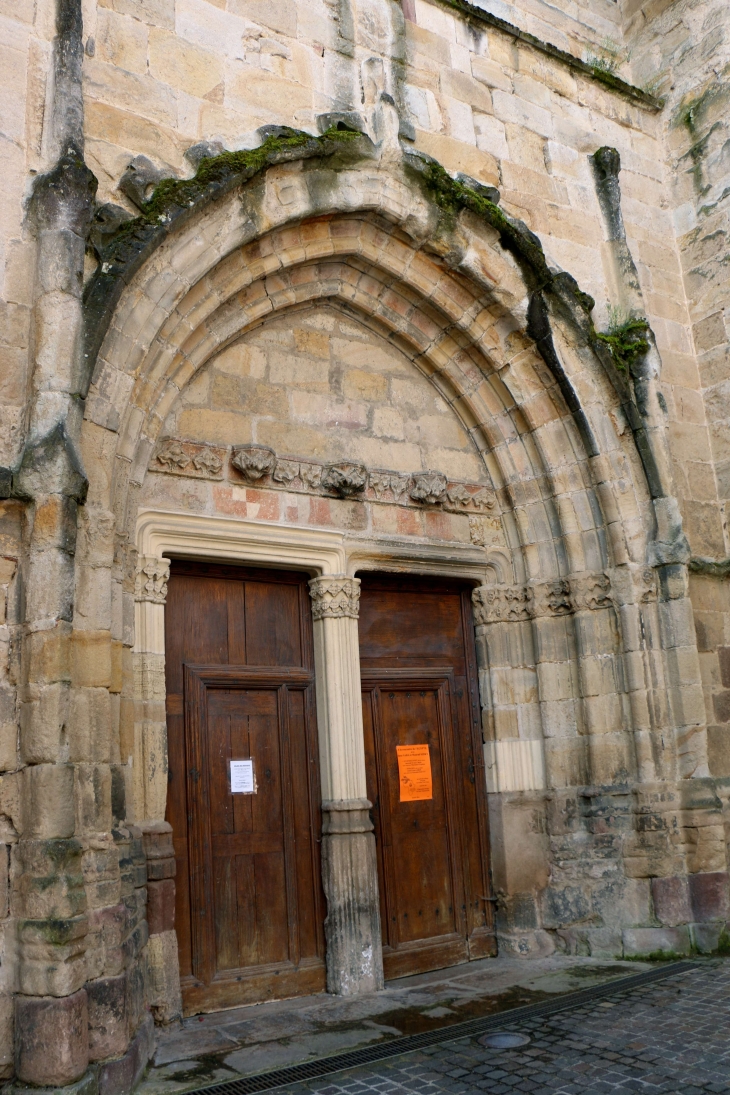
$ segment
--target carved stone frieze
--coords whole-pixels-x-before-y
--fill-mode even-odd
[[[273,480],[278,483],[289,485],[300,475],[300,465],[297,461],[283,460],[277,460],[272,475]]]
[[[321,484],[323,470],[321,465],[304,463],[302,461],[299,465],[299,476],[304,487],[311,490],[316,490],[320,488]]]
[[[234,449],[231,459],[232,466],[240,472],[248,481],[257,482],[273,471],[276,463],[276,455],[270,448],[262,446],[242,446]]]
[[[157,471],[163,470],[173,474],[218,479],[222,478],[226,451],[224,448],[187,441],[167,440],[158,445],[152,461],[152,468]]]
[[[264,486],[268,489],[282,489],[408,506],[440,506],[448,512],[494,515],[499,522],[499,509],[495,492],[489,487],[477,484],[450,481],[444,474],[435,471],[406,473],[385,469],[370,469],[355,461],[339,461],[324,465],[307,459],[295,457],[278,457],[274,450],[264,445],[248,444],[233,447],[230,453],[230,480]],[[152,470],[187,476],[220,479],[225,475],[227,450],[221,447],[182,440],[167,439],[158,446],[151,464]],[[472,543],[479,543],[479,525],[472,525]],[[496,542],[489,531],[484,543]]]
[[[447,493],[448,482],[445,476],[437,472],[427,472],[423,473],[415,473],[412,478],[409,495],[416,502],[432,505],[438,504],[444,500]]]
[[[324,576],[311,579],[309,583],[313,619],[350,617],[357,620],[359,613],[360,585],[360,579],[338,576]]]
[[[324,489],[345,498],[356,496],[364,492],[368,482],[367,470],[363,465],[347,462],[327,465],[322,474],[321,484]]]
[[[533,593],[531,588],[524,586],[481,586],[474,589],[472,594],[475,622],[479,624],[526,620],[530,618]]]
[[[170,570],[170,560],[154,556],[139,556],[135,579],[135,600],[139,602],[149,602],[157,604],[164,604],[167,596],[167,586]]]
[[[475,621],[480,624],[542,618],[567,615],[578,611],[604,609],[611,607],[613,603],[610,590],[610,579],[604,572],[530,583],[524,586],[478,586],[472,593]]]
[[[193,467],[198,471],[212,476],[216,476],[222,471],[223,465],[223,459],[219,456],[210,448],[206,448],[192,458]]]
[[[408,476],[386,471],[371,471],[369,477],[369,486],[378,501],[385,500],[390,492],[394,501],[400,501],[407,492],[409,481]]]
[[[572,610],[571,593],[570,583],[564,578],[541,583],[535,583],[533,587],[534,595],[532,615],[536,617],[563,615],[569,614]]]
[[[590,610],[605,609],[611,607],[612,601],[610,589],[611,585],[609,576],[604,573],[582,575],[571,578],[571,587],[574,609],[577,611],[586,609]]]

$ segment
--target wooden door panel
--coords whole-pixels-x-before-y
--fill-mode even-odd
[[[448,669],[424,669],[420,678],[411,670],[363,670],[363,703],[369,797],[372,802],[381,889],[381,913],[384,945],[383,956],[387,978],[466,960],[463,883],[458,840],[458,822],[451,740],[453,736],[450,697],[451,675]],[[401,802],[397,745],[428,744],[432,779],[432,799]]]
[[[166,617],[167,697],[170,773],[167,817],[172,823],[178,869],[176,914],[184,1005],[187,1014],[277,997],[320,991],[324,988],[323,904],[317,839],[321,828],[309,597],[304,576],[173,562]],[[253,757],[257,789],[253,795],[231,794],[229,761]],[[195,662],[190,653],[207,656],[205,661]]]
[[[288,960],[288,920],[282,787],[281,727],[278,720],[279,689],[262,691],[240,690],[207,691],[208,771],[210,782],[210,850],[214,863],[214,915],[217,943],[216,972]],[[232,795],[229,786],[229,760],[254,757],[258,789],[255,795]],[[238,951],[239,920],[253,916],[253,924],[245,932],[254,945],[247,945],[245,956]],[[238,907],[239,888],[244,906]],[[251,892],[256,899],[251,905]]]
[[[406,685],[391,683],[379,688],[380,739],[382,743],[382,793],[388,794],[388,819],[382,837],[385,846],[392,849],[392,875],[388,888],[394,892],[391,922],[397,925],[397,941],[445,935],[458,930],[457,910],[461,902],[455,896],[456,868],[450,847],[446,784],[449,776],[446,770],[443,738],[450,728],[442,725],[438,690],[429,682],[415,680]],[[433,799],[401,803],[396,745],[428,744],[431,768]],[[431,854],[422,854],[431,844]]]
[[[246,616],[246,630],[247,664],[252,666],[297,665],[302,663],[299,620],[299,592],[296,587],[270,583],[254,582],[246,584],[247,609]]]
[[[489,893],[487,813],[476,676],[476,665],[469,590],[456,582],[367,575],[362,578],[360,640],[367,788],[371,802],[377,849],[385,978],[397,977],[496,953]],[[433,799],[401,803],[396,748],[397,744],[429,744]]]

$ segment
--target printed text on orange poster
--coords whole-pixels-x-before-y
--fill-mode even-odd
[[[408,802],[422,800],[429,800],[433,798],[431,764],[428,744],[420,745],[406,745],[396,746],[399,772],[400,794],[400,802]]]

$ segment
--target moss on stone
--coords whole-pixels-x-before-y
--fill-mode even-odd
[[[248,150],[226,151],[217,156],[203,158],[193,178],[185,180],[171,178],[162,180],[157,186],[139,216],[124,223],[115,237],[115,242],[125,236],[133,236],[146,226],[153,226],[164,222],[173,209],[190,208],[210,188],[237,176],[247,181],[288,152],[297,153],[307,147],[313,152],[320,150],[323,155],[331,153],[337,145],[345,146],[359,139],[363,134],[353,130],[333,127],[319,136],[293,129],[287,131],[285,135],[267,137],[258,148]]]
[[[723,929],[719,937],[715,953],[720,956],[725,957],[730,957],[730,935],[726,929]]]
[[[479,216],[499,233],[502,245],[514,253],[520,262],[527,265],[532,273],[533,288],[540,288],[550,283],[552,279],[539,238],[523,224],[508,217],[499,206],[465,184],[451,177],[442,165],[430,159],[420,173],[426,192],[445,213],[452,216],[465,209]]]
[[[604,332],[594,332],[594,339],[608,348],[614,364],[619,371],[625,374],[630,374],[632,365],[647,353],[650,347],[646,335],[649,330],[649,325],[646,319],[635,316],[631,316],[620,322],[615,322],[610,324],[608,331]]]

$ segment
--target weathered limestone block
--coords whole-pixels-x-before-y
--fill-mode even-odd
[[[149,883],[147,890],[147,916],[148,928],[151,935],[174,930],[175,924],[175,881],[171,878]]]
[[[76,831],[80,833],[98,832],[110,832],[112,823],[111,802],[111,772],[108,764],[95,765],[77,764],[74,769],[74,782],[76,817]]]
[[[72,687],[69,693],[69,723],[74,727],[69,744],[69,759],[76,763],[107,762],[111,759],[112,737],[112,723],[111,700],[109,690],[104,687]]]
[[[14,1019],[15,1003],[13,995],[3,992],[0,996],[0,1078],[7,1079],[11,1077],[15,1071],[14,1044]]]
[[[121,902],[117,905],[90,909],[88,915],[88,929],[89,935],[86,962],[88,979],[114,976],[120,973],[124,967],[124,956],[122,950],[122,941],[126,934],[128,919],[128,909]]]
[[[688,879],[689,897],[692,913],[692,919],[697,922],[704,922],[714,920],[726,921],[730,913],[730,881],[727,872],[690,874]]]
[[[89,910],[116,905],[120,901],[121,889],[118,852],[110,832],[96,832],[87,835],[88,847],[83,856],[82,866]]]
[[[37,920],[74,918],[86,911],[86,898],[82,869],[82,845],[78,840],[71,838],[33,841],[23,840],[13,847],[11,853],[11,912],[16,916]]]
[[[71,838],[75,830],[74,799],[74,768],[67,764],[37,764],[23,769],[21,777],[23,788],[21,792],[23,809],[21,836],[26,840],[47,840]]]
[[[20,713],[21,717],[20,752],[22,760],[28,764],[55,763],[62,759],[61,755],[64,741],[64,729],[69,721],[69,691],[65,683],[58,682],[44,685],[28,684],[25,701],[21,704]]]
[[[85,958],[87,943],[88,922],[86,916],[79,916],[68,919],[38,920],[20,920],[18,926],[18,941],[19,949],[18,980],[19,990],[29,996],[48,996],[65,997],[77,992],[85,983],[87,970]]]
[[[147,947],[148,981],[148,1000],[156,1021],[164,1024],[172,1022],[182,1015],[182,1000],[180,987],[177,938],[175,931],[165,931],[150,935]]]
[[[174,931],[175,921],[175,862],[171,826],[165,821],[147,821],[140,824],[147,861],[147,920],[150,937],[147,950],[147,971],[150,1001],[160,1022],[169,1022],[180,1014],[181,1000],[176,936]],[[166,968],[158,965],[161,960],[167,963]],[[170,959],[174,952],[174,962]]]
[[[645,927],[624,929],[622,933],[623,951],[625,956],[630,957],[660,952],[685,955],[690,953],[691,946],[690,931],[688,925],[671,928]]]
[[[688,881],[686,877],[675,877],[655,878],[651,880],[652,896],[655,916],[664,926],[673,927],[689,923],[692,919],[692,912],[690,903]]]
[[[88,1009],[86,992],[82,989],[72,994],[58,999],[39,996],[16,996],[16,1067],[19,1080],[39,1086],[61,1086],[73,1083],[83,1075],[89,1063]]]
[[[155,1048],[154,1025],[152,1015],[146,1015],[139,1027],[126,1053],[120,1058],[102,1064],[99,1071],[98,1086],[99,1095],[125,1095],[134,1090]]]
[[[123,974],[88,981],[85,987],[88,999],[89,1055],[91,1060],[103,1060],[109,1057],[117,1057],[126,1051],[129,1041],[129,1027],[127,1013],[127,975]]]

